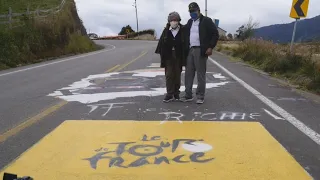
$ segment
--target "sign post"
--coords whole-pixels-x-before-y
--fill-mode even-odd
[[[128,40],[128,36],[130,32],[130,30],[129,29],[126,29],[127,38]]]
[[[207,0],[205,0],[205,16],[207,16]]]
[[[292,6],[290,14],[290,17],[295,19],[296,20],[294,26],[292,37],[290,48],[290,52],[292,52],[293,42],[294,44],[296,30],[297,26],[297,23],[300,18],[307,17],[309,2],[309,0],[293,0]]]
[[[138,23],[139,25],[138,21],[138,17],[137,8],[137,4],[136,0],[135,0],[135,4],[136,16],[137,30],[138,40],[139,38],[139,26]]]

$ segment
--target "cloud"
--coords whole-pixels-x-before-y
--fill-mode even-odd
[[[292,1],[290,0],[283,1],[275,0],[262,1],[254,0],[234,0],[212,1],[208,0],[208,16],[214,19],[219,19],[220,21],[219,26],[229,32],[234,34],[238,27],[247,22],[250,16],[252,16],[254,20],[259,22],[260,26],[265,26],[273,24],[278,24],[289,23],[295,20],[289,17]],[[136,31],[136,18],[135,9],[133,6],[135,0],[75,0],[79,15],[88,31],[96,33],[101,36],[108,35],[114,35],[118,34],[123,26],[129,25]],[[166,23],[168,14],[173,11],[177,11],[181,16],[184,25],[190,17],[188,11],[188,4],[194,1],[190,0],[137,0],[138,8],[139,30],[146,29],[156,29],[158,37]],[[309,8],[308,18],[316,16],[320,14],[320,1],[310,1]],[[199,5],[203,14],[205,14],[205,0],[195,0]]]

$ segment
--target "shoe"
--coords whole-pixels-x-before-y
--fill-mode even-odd
[[[179,94],[175,95],[174,96],[175,100],[178,100],[176,101],[180,100],[180,98]]]
[[[188,97],[186,96],[180,99],[182,102],[188,102],[193,101],[193,98],[192,97]]]
[[[203,104],[204,103],[204,99],[199,99],[195,102],[198,104]]]
[[[173,101],[174,100],[174,96],[168,95],[166,95],[163,101],[164,102],[168,103],[169,102]]]

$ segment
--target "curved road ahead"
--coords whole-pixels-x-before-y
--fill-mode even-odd
[[[206,102],[202,105],[198,105],[193,102],[188,103],[174,102],[166,104],[161,101],[166,90],[163,69],[159,68],[159,56],[154,53],[157,42],[145,41],[97,41],[107,47],[104,50],[0,72],[0,170],[0,177],[5,172],[42,179],[185,179],[288,179],[293,180],[320,179],[320,98],[306,93],[301,93],[278,81],[239,62],[232,61],[222,54],[215,53],[208,62]]]

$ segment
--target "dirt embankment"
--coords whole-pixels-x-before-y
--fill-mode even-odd
[[[83,53],[93,51],[101,48],[88,38],[86,30],[82,23],[81,19],[79,18],[74,0],[66,0],[62,10],[55,14],[50,14],[45,17],[25,16],[19,17],[19,22],[22,26],[11,28],[8,26],[0,25],[0,70],[39,62],[65,55]],[[41,1],[42,5],[45,1]],[[33,12],[33,9],[29,10]]]

